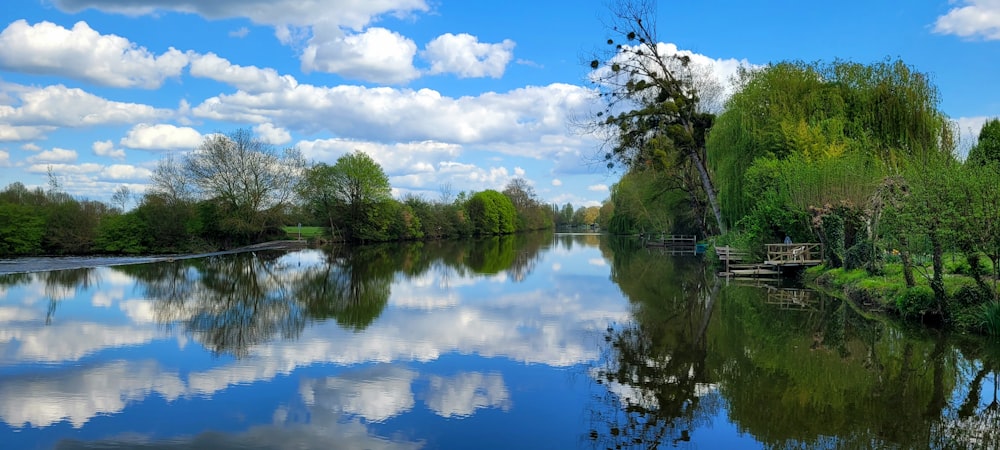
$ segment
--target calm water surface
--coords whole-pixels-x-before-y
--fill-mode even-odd
[[[465,243],[436,243],[290,252],[262,252],[169,262],[0,276],[0,448],[522,448],[996,448],[1000,432],[996,382],[1000,348],[989,342],[907,330],[861,313],[849,304],[804,290],[739,285],[714,278],[695,258],[668,256],[636,248],[635,243],[591,235],[533,235]]]

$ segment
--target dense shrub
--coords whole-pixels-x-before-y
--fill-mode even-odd
[[[912,318],[921,317],[932,310],[935,304],[935,298],[933,290],[927,286],[914,286],[909,288],[896,298],[896,303],[897,309],[903,317]]]
[[[465,205],[473,226],[473,233],[477,235],[489,235],[508,234],[516,231],[517,213],[512,203],[508,197],[494,190],[486,190],[474,194]]]

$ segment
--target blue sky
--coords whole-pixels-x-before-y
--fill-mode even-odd
[[[416,193],[435,200],[445,185],[452,191],[500,189],[514,176],[526,178],[545,202],[597,205],[618,176],[592,163],[601,142],[572,125],[595,109],[585,61],[609,37],[601,21],[607,10],[605,0],[549,1],[353,0],[6,0],[0,12],[0,187],[18,181],[30,186],[45,186],[50,167],[66,191],[83,198],[106,200],[119,185],[141,193],[157,160],[193,150],[207,134],[249,128],[279,148],[297,146],[309,160],[332,163],[347,151],[364,150],[384,167],[397,195]],[[986,118],[1000,116],[1000,0],[847,1],[803,4],[792,0],[753,2],[723,0],[708,2],[659,1],[658,15],[660,39],[692,54],[724,83],[740,64],[762,65],[783,60],[828,61],[839,58],[866,63],[896,57],[931,75],[941,93],[941,107],[966,134],[966,146]]]

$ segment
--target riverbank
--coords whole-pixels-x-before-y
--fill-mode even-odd
[[[224,251],[170,255],[130,256],[103,256],[31,257],[0,259],[0,275],[22,273],[88,268],[145,263],[196,258],[253,251],[272,250],[292,250],[304,248],[308,245],[306,240],[282,240],[266,242]]]
[[[805,284],[817,286],[824,290],[842,293],[845,297],[864,309],[897,316],[905,320],[965,333],[1000,335],[1000,309],[989,287],[993,280],[986,280],[985,289],[967,274],[967,267],[959,263],[946,265],[943,277],[946,298],[937,300],[928,280],[932,275],[928,268],[919,272],[914,286],[908,287],[903,279],[901,263],[888,263],[881,275],[871,275],[865,269],[846,270],[842,268],[829,269],[825,266],[818,266],[805,271],[803,277]]]

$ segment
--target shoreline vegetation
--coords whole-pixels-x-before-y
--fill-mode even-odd
[[[300,237],[319,241],[358,244],[382,242],[422,241],[503,235],[595,223],[598,207],[546,204],[538,199],[532,186],[520,176],[509,180],[502,192],[491,189],[453,194],[449,186],[441,186],[441,199],[431,200],[415,195],[393,198],[387,176],[376,162],[360,150],[343,156],[332,166],[322,163],[304,164],[292,148],[279,153],[243,129],[227,135],[213,135],[179,161],[169,157],[159,162],[150,185],[142,195],[134,195],[124,186],[115,192],[110,203],[75,198],[62,191],[59,178],[51,172],[48,190],[15,182],[0,191],[0,258],[39,256],[201,254],[240,248],[253,244]]]
[[[623,174],[600,209],[599,228],[615,234],[697,235],[717,246],[729,246],[747,254],[749,260],[763,261],[765,244],[785,241],[822,243],[824,267],[809,271],[819,285],[844,290],[847,296],[895,313],[907,320],[961,332],[1000,335],[1000,300],[997,295],[1000,268],[1000,119],[986,120],[975,142],[961,142],[958,124],[942,111],[940,93],[929,75],[897,58],[865,63],[843,60],[828,62],[778,61],[761,68],[741,68],[733,78],[730,96],[697,60],[662,47],[656,24],[656,0],[618,0],[611,3],[606,52],[597,54],[591,62],[594,86],[606,106],[594,114],[590,126],[608,136],[600,157]]]
[[[983,288],[982,283],[995,283],[995,278],[977,281],[974,277],[969,275],[970,267],[955,255],[948,255],[942,280],[946,297],[943,310],[936,309],[937,299],[931,286],[934,276],[928,264],[920,269],[921,275],[913,286],[908,286],[903,275],[903,265],[898,262],[886,264],[883,273],[874,275],[863,269],[832,268],[825,266],[818,266],[804,270],[802,280],[805,285],[844,297],[865,310],[891,315],[906,321],[963,333],[985,334],[995,336],[1000,334],[1000,307],[991,287]],[[992,269],[984,265],[982,269]]]

